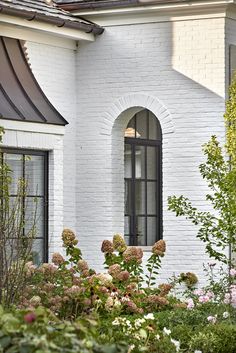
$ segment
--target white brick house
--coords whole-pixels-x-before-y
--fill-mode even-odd
[[[39,123],[9,119],[0,119],[0,123],[6,130],[3,147],[16,150],[47,151],[49,159],[48,216],[47,243],[49,254],[61,248],[60,234],[63,227],[70,227],[77,232],[83,253],[93,267],[101,268],[102,260],[100,246],[103,239],[110,239],[115,232],[133,236],[131,243],[142,244],[147,257],[153,241],[161,237],[167,241],[168,250],[164,262],[162,277],[166,278],[181,271],[192,271],[202,275],[202,262],[207,261],[203,246],[196,238],[196,229],[184,219],[177,219],[167,209],[167,196],[175,194],[188,196],[196,205],[205,209],[208,207],[203,198],[206,188],[198,172],[198,166],[202,160],[201,145],[215,133],[223,142],[225,133],[223,117],[230,73],[235,64],[234,49],[236,42],[236,5],[233,0],[181,1],[174,0],[132,1],[127,7],[127,1],[94,1],[57,0],[57,6],[71,11],[70,18],[80,16],[103,27],[105,31],[99,35],[94,35],[99,28],[91,24],[90,33],[83,28],[58,27],[36,15],[31,22],[26,16],[30,9],[24,9],[24,16],[20,16],[21,8],[11,12],[3,10],[9,6],[9,1],[0,1],[0,36],[25,40],[28,61],[35,77],[49,100],[69,124],[65,126],[47,123]],[[149,126],[155,118],[161,129],[159,136],[150,137],[154,128],[145,137],[144,126],[149,111]],[[129,133],[137,132],[137,139],[127,139],[127,125],[136,114],[137,125]],[[125,230],[125,211],[131,221],[130,228]],[[159,157],[149,164],[153,147]],[[129,209],[124,211],[124,205],[130,197]],[[16,8],[16,3],[24,3],[24,0],[11,2]],[[151,174],[155,162],[157,174]],[[125,129],[127,147],[124,153]],[[129,188],[125,192],[124,177]],[[79,17],[73,21],[81,21]]]

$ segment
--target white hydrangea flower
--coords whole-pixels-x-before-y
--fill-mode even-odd
[[[145,315],[144,314],[144,319],[149,320],[155,320],[155,318],[153,314],[154,313],[149,313]]]
[[[229,311],[228,313],[227,311],[223,313],[223,318],[226,319],[230,316]]]
[[[171,342],[175,345],[176,349],[176,352],[179,352],[180,348],[180,342],[171,338]]]
[[[166,328],[165,326],[163,329],[163,333],[169,336],[171,334],[171,330]]]

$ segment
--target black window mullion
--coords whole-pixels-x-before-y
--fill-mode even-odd
[[[48,210],[49,212],[48,205],[48,178],[49,174],[48,167],[48,152],[45,152],[44,157],[44,200],[44,205],[43,210],[44,208],[44,214],[43,216],[45,221],[44,222],[44,262],[48,262],[48,221],[49,217]]]
[[[23,190],[22,201],[22,210],[23,214],[22,216],[24,225],[23,230],[23,236],[25,236],[25,200],[26,202],[25,198],[24,194],[25,195],[27,185],[25,185],[25,154],[23,154],[22,165],[22,172],[23,184],[23,188],[22,192]]]
[[[131,220],[132,218],[131,225],[131,245],[136,245],[137,243],[137,227],[136,214],[135,195],[135,187],[136,161],[136,154],[135,156],[136,151],[136,147],[137,146],[133,145],[131,147],[131,162],[132,172],[131,191],[131,214],[132,212]],[[136,124],[136,118],[135,120],[135,126]]]
[[[145,245],[147,245],[147,202],[148,204],[147,195],[147,146],[145,146]]]

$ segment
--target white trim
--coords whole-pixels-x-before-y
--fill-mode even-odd
[[[5,120],[1,119],[0,122],[0,126],[3,126],[5,130],[21,131],[39,133],[49,134],[58,135],[64,135],[65,133],[65,127],[63,126],[55,125],[51,124],[35,123],[30,122]]]
[[[82,10],[73,12],[75,15],[86,16],[86,18],[102,26],[114,26],[130,24],[134,24],[158,22],[182,21],[187,20],[225,17],[226,11],[228,4],[232,4],[234,0],[215,0],[213,1],[204,1],[173,4],[159,5],[146,5],[134,7],[109,9],[89,10]]]
[[[62,48],[66,49],[77,50],[76,41],[71,39],[65,38],[61,38],[57,36],[53,35],[49,35],[41,32],[30,29],[23,28],[15,25],[0,24],[0,30],[1,36],[20,39],[20,40],[24,40],[39,43]]]
[[[28,20],[15,17],[7,15],[1,15],[0,13],[0,24],[10,24],[18,27],[17,29],[16,27],[17,36],[18,38],[18,33],[19,29],[29,29],[34,31],[43,33],[47,35],[53,35],[59,37],[66,38],[71,40],[75,40],[94,41],[94,35],[91,33],[86,33],[77,29],[73,29],[64,27],[58,27],[54,25],[38,21],[28,21]]]

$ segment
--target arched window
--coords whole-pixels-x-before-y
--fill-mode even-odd
[[[161,157],[162,137],[161,128],[158,120],[153,113],[145,109],[136,114],[129,122],[125,131],[125,224],[125,238],[128,245],[151,246],[162,236],[162,227],[161,206],[162,202],[161,189],[161,179],[162,175],[161,168]]]

